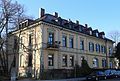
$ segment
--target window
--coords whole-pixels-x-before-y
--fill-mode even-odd
[[[109,55],[111,56],[113,51],[111,47],[109,47]]]
[[[16,50],[18,47],[17,38],[15,36],[14,41],[14,49]]]
[[[96,44],[96,52],[100,52],[100,45],[98,44]]]
[[[20,40],[20,46],[22,50],[23,42],[23,37],[21,37]]]
[[[94,68],[98,68],[99,65],[98,60],[99,59],[95,58],[93,60],[93,66]]]
[[[101,52],[104,53],[105,53],[105,49],[106,51],[105,46],[101,46]]]
[[[48,43],[52,45],[53,45],[54,41],[54,33],[51,33],[50,31],[48,38]]]
[[[48,57],[48,66],[54,66],[54,58],[53,54],[49,54]]]
[[[86,59],[85,58],[84,56],[81,56],[81,61]]]
[[[84,50],[84,40],[80,40],[80,50]]]
[[[79,30],[81,33],[82,31],[82,27],[80,25]]]
[[[105,68],[106,66],[106,60],[104,59],[102,59],[102,67]]]
[[[63,65],[63,67],[66,67],[67,65],[67,55],[63,55],[62,59]]]
[[[71,36],[69,39],[69,47],[72,48],[73,48],[73,38]]]
[[[32,67],[32,54],[30,53],[28,57],[28,67]]]
[[[92,31],[91,30],[89,31],[90,35],[92,35]]]
[[[96,33],[96,37],[99,37],[99,35],[97,31]]]
[[[25,59],[23,55],[21,55],[20,58],[20,67],[24,67],[24,62],[25,64],[24,60],[25,62],[24,58]]]
[[[111,69],[113,67],[113,63],[110,61],[109,65]]]
[[[74,56],[70,56],[70,67],[73,67],[74,65]]]
[[[29,46],[32,46],[32,34],[29,34]]]
[[[63,47],[67,47],[67,36],[63,36],[62,39],[62,45]]]
[[[102,38],[105,38],[105,35],[102,35]]]
[[[92,52],[94,51],[94,43],[90,42],[89,43],[89,51]]]

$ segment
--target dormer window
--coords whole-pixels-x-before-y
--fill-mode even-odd
[[[105,35],[102,35],[102,38],[105,38]]]
[[[99,33],[101,38],[105,38],[105,33],[103,32],[101,32]]]
[[[92,35],[92,31],[90,29],[89,34]]]
[[[81,32],[82,31],[82,27],[79,27],[79,31]]]
[[[96,37],[98,37],[99,36],[97,31],[96,33]]]
[[[22,28],[22,24],[20,22],[19,27],[20,28]]]
[[[55,19],[56,22],[58,22],[58,19]]]

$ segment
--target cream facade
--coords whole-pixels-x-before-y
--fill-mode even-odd
[[[73,69],[73,68],[77,63],[80,67],[81,65],[82,59],[85,59],[88,63],[88,65],[92,68],[114,68],[114,62],[110,56],[111,56],[113,47],[113,41],[104,37],[104,32],[100,32],[97,30],[93,30],[86,25],[84,26],[79,24],[79,22],[74,23],[71,21],[67,21],[63,19],[60,18],[56,12],[55,15],[45,14],[44,8],[43,10],[42,8],[41,14],[41,18],[34,20],[29,20],[29,19],[20,23],[20,29],[14,31],[9,34],[9,60],[10,64],[12,64],[14,56],[16,57],[16,68],[18,76],[27,76],[28,73],[34,77],[35,76],[39,77],[39,73],[44,69]],[[63,25],[61,21],[65,21],[64,25]],[[74,29],[76,28],[77,30]]]

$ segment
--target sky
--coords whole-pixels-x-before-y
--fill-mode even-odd
[[[59,16],[65,19],[70,19],[75,22],[76,20],[80,21],[78,22],[83,25],[86,24],[94,29],[98,29],[100,32],[103,31],[107,34],[105,35],[108,36],[110,32],[115,31],[119,31],[120,33],[120,0],[16,0],[22,5],[24,5],[25,9],[27,15],[34,17],[35,19],[39,17],[39,8],[44,8],[47,14],[48,13],[53,14],[54,12],[58,12]]]

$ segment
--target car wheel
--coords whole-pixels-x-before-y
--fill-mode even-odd
[[[97,76],[95,79],[97,81],[99,80]]]

